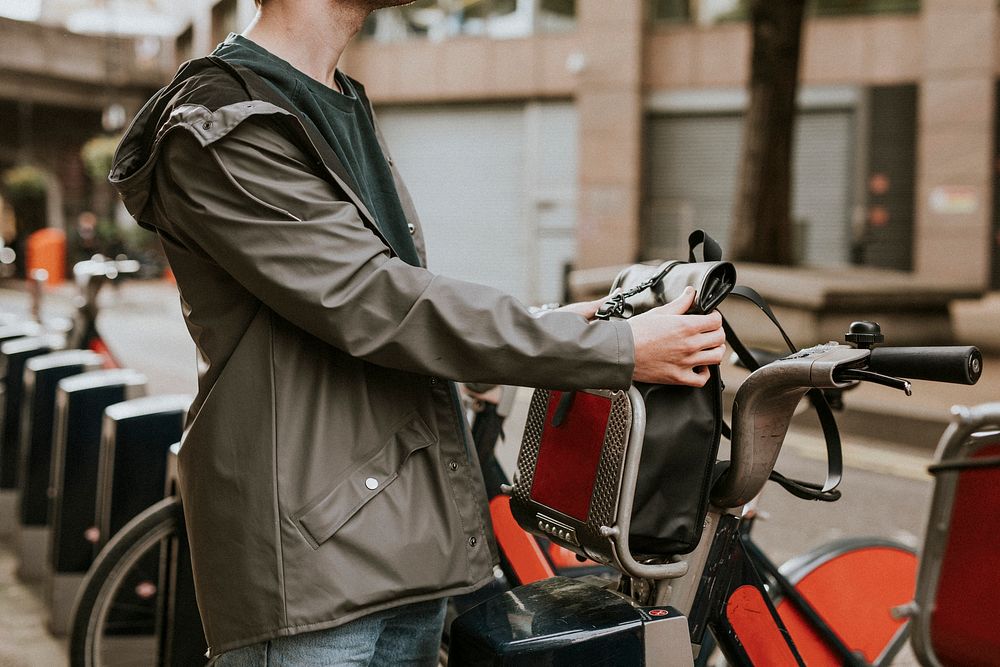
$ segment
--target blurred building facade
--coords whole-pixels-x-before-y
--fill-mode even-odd
[[[377,12],[343,60],[343,69],[363,82],[377,106],[391,148],[424,218],[433,269],[497,286],[534,302],[559,299],[564,263],[588,267],[683,255],[686,234],[704,227],[725,243],[735,189],[751,43],[742,0],[421,0],[408,7]],[[995,0],[814,0],[804,30],[793,203],[799,259],[805,265],[840,268],[857,264],[892,268],[972,288],[1000,287],[1000,45],[1000,4]],[[68,0],[45,0],[46,13],[31,30],[43,31],[14,49],[0,34],[0,105],[5,116],[24,118],[26,98],[34,110],[50,104],[97,131],[112,96],[129,111],[183,60],[202,54],[253,17],[253,0],[144,0],[148,11],[177,19],[176,37],[88,37],[93,62],[61,50],[40,54],[29,68],[19,61],[41,41],[60,42],[58,24],[69,19],[53,6],[113,4]],[[0,129],[0,164],[24,153],[24,121],[12,137],[7,122]]]
[[[540,298],[550,297],[553,260],[564,256],[585,267],[684,255],[687,232],[703,227],[725,243],[735,189],[751,45],[744,5],[736,0],[582,0],[550,6],[542,0],[497,2],[509,10],[501,30],[476,17],[462,30],[460,2],[450,3],[454,20],[445,28],[426,28],[412,18],[407,32],[395,20],[350,51],[345,69],[364,81],[379,106],[398,160],[434,213],[456,219],[441,239],[467,236],[480,244],[508,246],[523,282],[519,292]],[[800,261],[809,265],[840,268],[858,264],[909,271],[966,287],[1000,287],[1000,112],[1000,4],[992,0],[817,0],[812,3],[803,36],[800,106],[796,135],[793,208]],[[481,218],[482,192],[507,201],[520,215],[490,222]],[[469,142],[456,154],[441,134],[468,132]],[[536,11],[536,20],[523,19],[517,36],[509,17],[528,6]],[[429,179],[441,184],[457,166],[454,189],[434,195]],[[462,216],[454,208],[469,198],[471,215]],[[447,14],[448,2],[432,3]]]
[[[115,229],[113,195],[103,178],[114,142],[100,139],[116,136],[148,97],[172,75],[183,56],[181,36],[193,34],[191,26],[198,26],[198,46],[203,52],[212,49],[212,35],[224,21],[228,30],[253,16],[252,1],[243,16],[221,15],[203,0],[0,0],[0,177],[16,173],[22,182],[35,178],[41,181],[45,199],[41,216],[14,206],[7,201],[4,210],[14,222],[4,226],[3,236],[21,252],[25,237],[39,225],[66,228],[72,241],[80,217],[95,217]],[[3,179],[0,196],[13,199],[7,179]],[[92,141],[91,159],[96,163],[88,166],[83,147]]]

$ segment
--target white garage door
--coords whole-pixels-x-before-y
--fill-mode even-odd
[[[726,247],[737,181],[737,173],[743,126],[742,117],[737,115],[710,115],[706,116],[657,116],[649,119],[647,148],[643,242],[645,255],[649,257],[670,257],[686,251],[686,235],[694,229],[705,229]],[[800,256],[804,264],[837,266],[849,263],[850,227],[850,181],[852,173],[853,115],[848,110],[800,113],[796,125],[793,173],[793,218],[798,225],[797,236]]]
[[[533,304],[560,299],[562,264],[575,256],[574,231],[577,171],[576,114],[570,103],[535,103],[531,104],[457,105],[385,108],[377,110],[390,149],[414,199],[427,239],[429,268],[438,273],[491,285]]]

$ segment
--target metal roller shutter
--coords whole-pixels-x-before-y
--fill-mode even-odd
[[[816,112],[799,115],[795,144],[793,206],[793,219],[804,228],[803,259],[805,264],[820,266],[843,266],[850,262],[850,201],[853,149],[853,116],[848,112]]]
[[[443,105],[379,109],[379,118],[391,152],[409,188],[422,221],[427,241],[429,266],[434,272],[497,287],[531,304],[559,299],[562,279],[561,265],[575,255],[574,231],[576,189],[576,112],[571,104],[554,102],[533,104]]]
[[[736,182],[741,131],[741,118],[735,115],[654,117],[648,123],[646,183],[643,254],[649,258],[686,256],[686,237],[693,229],[703,229],[724,244],[728,231]]]
[[[693,229],[704,229],[726,245],[737,183],[739,153],[742,137],[742,116],[734,114],[694,116],[653,116],[648,122],[643,232],[643,255],[647,257],[675,257],[686,253],[686,236]],[[812,265],[843,265],[849,262],[850,202],[849,195],[852,170],[853,116],[849,111],[826,111],[800,114],[796,127],[793,197],[793,219],[799,222],[804,263]]]

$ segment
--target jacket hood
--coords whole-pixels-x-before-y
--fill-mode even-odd
[[[326,176],[354,205],[367,225],[401,258],[414,265],[423,263],[407,230],[396,233],[382,229],[361,198],[351,176],[334,150],[313,123],[271,84],[252,70],[211,55],[184,63],[170,83],[159,91],[144,105],[126,131],[116,151],[108,181],[119,192],[128,211],[142,227],[155,231],[159,227],[150,205],[153,193],[155,168],[163,140],[175,129],[183,128],[204,147],[221,139],[246,119],[256,115],[279,117],[292,136],[297,138],[325,169]],[[370,106],[362,86],[350,78],[352,84],[366,105]]]
[[[109,181],[121,196],[127,209],[140,225],[148,228],[153,227],[152,217],[145,214],[151,195],[152,177],[162,141],[172,128],[190,123],[192,114],[184,112],[193,108],[204,114],[214,112],[222,107],[249,99],[248,92],[233,78],[207,59],[191,60],[180,67],[170,83],[161,89],[142,107],[125,132],[114,155]],[[203,144],[211,143],[211,135],[205,132],[196,134]]]

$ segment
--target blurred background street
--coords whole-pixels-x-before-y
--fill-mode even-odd
[[[419,0],[411,5],[375,12],[341,61],[341,69],[366,85],[392,153],[423,220],[431,270],[503,289],[531,305],[603,295],[618,269],[632,262],[687,257],[687,235],[704,228],[735,258],[741,281],[762,292],[799,346],[840,339],[853,319],[879,320],[890,345],[978,345],[987,356],[984,377],[976,388],[916,383],[913,397],[869,385],[848,393],[842,416],[847,470],[838,504],[807,503],[771,488],[760,508],[771,517],[755,530],[759,543],[778,562],[837,537],[874,534],[920,545],[932,483],[926,471],[952,405],[1000,401],[1000,4],[994,0],[614,0]],[[29,313],[26,279],[33,269],[46,269],[44,314],[69,316],[73,308],[72,265],[97,253],[138,259],[139,275],[101,293],[103,335],[123,365],[147,374],[150,394],[196,392],[196,356],[181,316],[180,302],[156,238],[132,222],[105,182],[115,145],[129,120],[182,62],[205,54],[254,18],[253,0],[0,0],[0,312]],[[64,641],[48,634],[41,589],[18,581],[11,545],[0,541],[0,667],[64,664]],[[777,468],[788,476],[822,480],[825,451],[816,427],[805,414],[797,420]],[[775,334],[754,310],[727,303],[724,310],[747,343],[777,350]],[[500,456],[511,468],[530,392],[521,390]],[[805,9],[779,32],[759,29],[766,6]],[[728,364],[724,373],[731,393],[744,374]],[[784,98],[787,108],[763,103]]]

